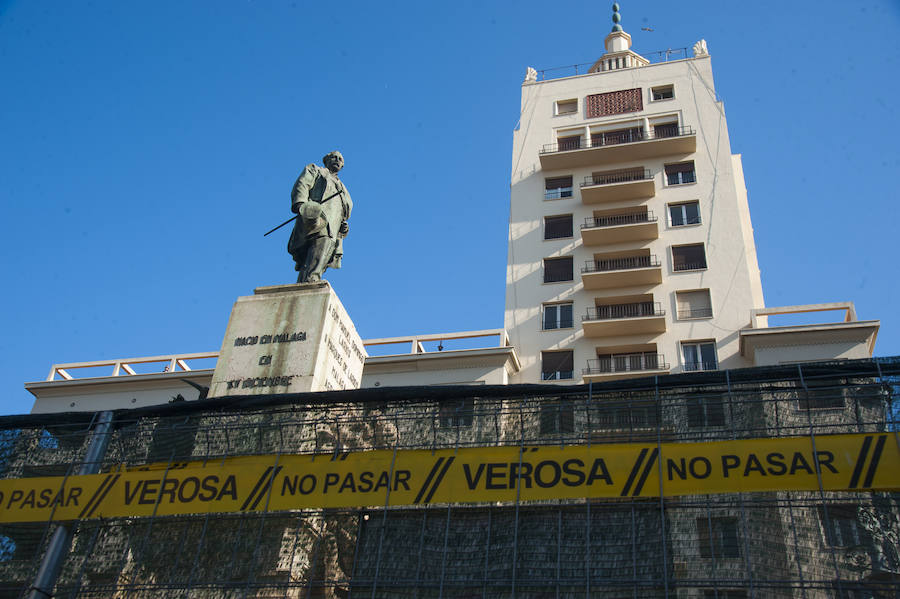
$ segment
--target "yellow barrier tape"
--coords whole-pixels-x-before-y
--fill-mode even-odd
[[[26,522],[138,516],[271,511],[307,508],[426,505],[433,503],[508,502],[551,499],[647,497],[773,491],[810,491],[819,489],[817,464],[824,491],[900,490],[900,450],[893,434],[817,435],[814,452],[811,438],[780,438],[691,443],[636,444],[619,445],[461,448],[456,450],[383,450],[333,455],[274,455],[230,458],[218,461],[152,465],[143,468],[80,476],[0,480],[0,522]]]

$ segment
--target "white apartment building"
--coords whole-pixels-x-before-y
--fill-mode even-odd
[[[740,154],[732,153],[723,103],[717,97],[706,41],[695,43],[692,56],[685,55],[654,64],[631,50],[631,37],[620,27],[615,13],[613,31],[605,39],[606,53],[584,74],[539,81],[531,68],[522,85],[521,118],[513,139],[505,324],[522,366],[510,382],[531,383],[542,381],[593,382],[689,371],[735,368],[792,361],[871,357],[878,321],[858,323],[851,303],[765,309]],[[836,309],[847,310],[845,322],[809,327],[767,327],[767,314]]]

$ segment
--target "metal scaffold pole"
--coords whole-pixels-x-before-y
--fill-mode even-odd
[[[52,536],[38,572],[28,595],[28,599],[42,599],[54,597],[53,590],[70,548],[74,533],[74,525],[59,525]],[[93,431],[93,435],[83,463],[77,474],[81,475],[96,474],[100,470],[102,459],[106,452],[109,443],[111,426],[113,419],[113,411],[105,411],[98,414],[97,423]]]

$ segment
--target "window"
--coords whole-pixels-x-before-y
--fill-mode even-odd
[[[556,102],[556,114],[559,115],[572,114],[577,112],[577,99],[570,99],[566,100],[561,100]]]
[[[571,433],[574,431],[574,409],[572,404],[567,402],[552,401],[542,402],[540,409],[540,435]]]
[[[565,351],[547,351],[541,352],[542,364],[542,369],[541,380],[561,380],[574,378],[574,360],[572,351],[569,350]]]
[[[573,328],[573,303],[569,303],[551,304],[545,304],[543,307],[543,330],[550,330],[564,328]]]
[[[684,371],[716,370],[718,366],[714,341],[704,341],[702,342],[682,342],[682,350],[684,361]]]
[[[674,98],[674,86],[670,84],[670,85],[659,86],[651,88],[651,97],[652,101],[656,101],[670,99]]]
[[[834,504],[827,507],[828,516],[826,520],[824,507],[819,507],[819,517],[827,545],[833,547],[850,547],[870,544],[871,540],[867,532],[861,525],[857,518],[856,508],[849,504]]]
[[[728,517],[721,517],[709,518],[697,518],[697,523],[700,553],[702,558],[740,558],[740,549],[738,535],[738,524],[736,518]]]
[[[699,318],[708,318],[712,317],[711,299],[710,298],[709,289],[699,289],[701,290],[683,291],[676,291],[677,316],[679,320]]]
[[[471,426],[473,422],[474,400],[470,398],[468,399],[445,401],[439,406],[439,424],[441,428],[466,427]]]
[[[572,197],[572,176],[567,176],[565,177],[549,178],[545,180],[545,199],[556,199]]]
[[[718,426],[724,426],[725,422],[725,417],[724,404],[721,397],[713,397],[711,398],[688,398],[686,404],[687,408],[688,424],[689,428],[698,428]]]
[[[691,161],[682,163],[665,165],[666,180],[668,185],[675,185],[693,183],[696,181],[694,162]]]
[[[642,127],[634,127],[630,128],[608,131],[591,131],[591,147],[597,147],[621,144],[641,141],[645,138]]]
[[[693,245],[675,246],[672,247],[673,265],[675,271],[681,271],[705,269],[707,266],[703,244],[691,244]]]
[[[805,379],[806,389],[802,389],[802,384],[797,383],[800,388],[798,392],[798,406],[800,410],[831,409],[841,409],[845,406],[844,397],[845,380],[840,378],[833,378],[829,379]]]
[[[674,204],[669,204],[669,210],[670,222],[673,227],[697,224],[701,224],[698,200],[689,202]]]
[[[714,589],[712,590],[704,590],[703,599],[746,599],[748,596],[746,590],[732,589]]]
[[[567,136],[558,138],[558,151],[576,150],[581,147],[581,135],[576,135],[574,136]]]
[[[679,136],[679,128],[677,122],[673,123],[669,123],[654,125],[654,138],[666,138]]]
[[[587,115],[588,118],[595,118],[605,116],[639,111],[643,109],[642,102],[642,92],[641,88],[631,89],[597,94],[591,95],[586,97]]]
[[[570,214],[566,215],[544,217],[544,240],[564,238],[569,238],[573,237],[573,216]]]
[[[594,430],[626,430],[656,428],[658,423],[656,402],[641,401],[621,402],[608,402],[604,401],[597,404],[591,415],[591,425]]]
[[[569,256],[557,258],[548,258],[544,259],[544,282],[548,283],[566,281],[573,281],[573,258]]]

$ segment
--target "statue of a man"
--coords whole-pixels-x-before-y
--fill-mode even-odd
[[[299,283],[320,281],[326,268],[340,268],[343,253],[342,241],[349,231],[348,222],[352,207],[350,195],[337,176],[344,164],[343,156],[336,150],[323,157],[324,168],[311,164],[307,165],[294,184],[291,195],[291,211],[298,215],[288,245],[288,251],[294,259]]]

